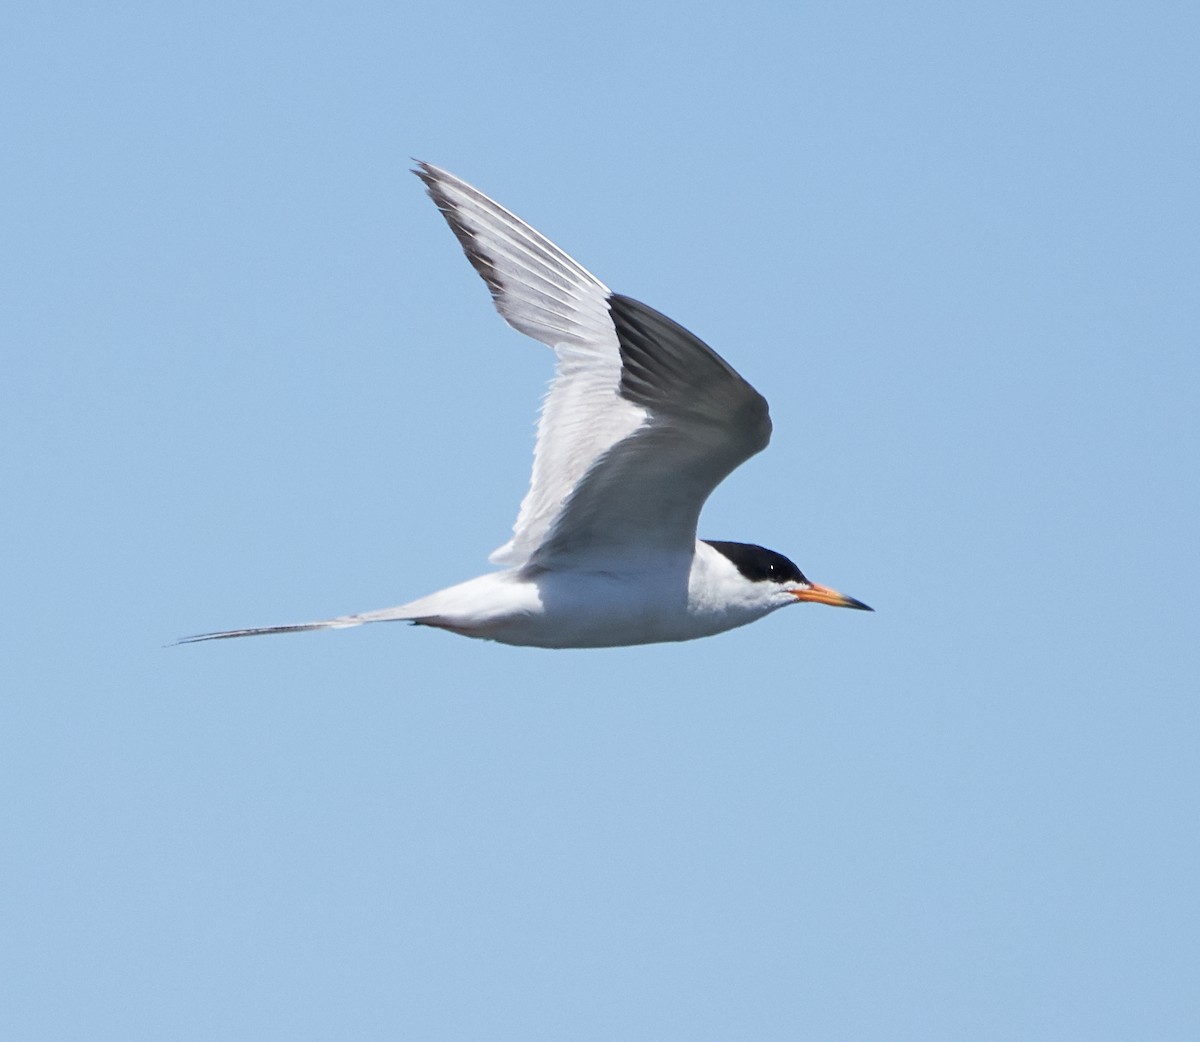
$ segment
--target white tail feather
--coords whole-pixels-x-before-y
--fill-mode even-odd
[[[421,616],[412,614],[401,607],[338,617],[314,622],[238,629],[199,634],[182,638],[175,642],[176,645],[242,637],[303,632],[327,629],[349,628],[372,622],[389,621],[402,621],[421,622]]]

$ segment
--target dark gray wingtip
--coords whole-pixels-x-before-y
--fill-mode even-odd
[[[469,194],[473,193],[477,195],[477,191],[445,171],[422,160],[413,160],[417,164],[412,171],[425,185],[428,193],[459,242],[469,261],[487,285],[494,300],[498,302],[503,290],[503,285],[498,275],[492,258],[482,251],[474,231],[464,221],[460,208],[448,195],[443,186],[443,181],[452,181],[460,185]]]
[[[417,176],[428,185],[431,180],[435,178],[438,169],[428,162],[410,156],[411,161],[415,164],[410,171]]]

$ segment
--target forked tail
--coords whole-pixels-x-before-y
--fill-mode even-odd
[[[314,622],[239,629],[206,633],[185,637],[175,641],[176,645],[242,637],[303,632],[327,629],[349,628],[372,622],[389,621],[407,621],[417,624],[427,622],[425,618],[412,613],[401,607],[350,615]]]

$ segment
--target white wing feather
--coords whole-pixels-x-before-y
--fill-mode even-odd
[[[609,289],[545,237],[469,184],[430,164],[420,163],[416,171],[465,250],[469,260],[487,283],[499,314],[515,329],[553,348],[557,357],[556,374],[541,410],[530,487],[520,507],[513,538],[489,557],[495,563],[516,566],[528,560],[544,540],[566,498],[598,457],[644,423],[647,410],[619,397],[621,362],[615,329],[608,308]]]

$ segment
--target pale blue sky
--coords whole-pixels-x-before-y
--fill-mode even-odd
[[[1200,17],[1191,3],[753,4],[708,11],[686,4],[285,4],[22,4],[0,16],[0,285],[4,693],[0,701],[0,1036],[16,1039],[972,1039],[1193,1039],[1200,1036],[1200,628],[1198,624]],[[616,289],[661,308],[719,349],[772,402],[774,444],[722,485],[702,519],[702,536],[760,542],[877,609],[875,616],[803,606],[706,642],[610,651],[553,653],[499,647],[400,626],[165,649],[178,635],[385,607],[478,573],[507,533],[527,480],[535,409],[552,357],[505,327],[415,177],[410,155],[448,167],[528,219]]]

